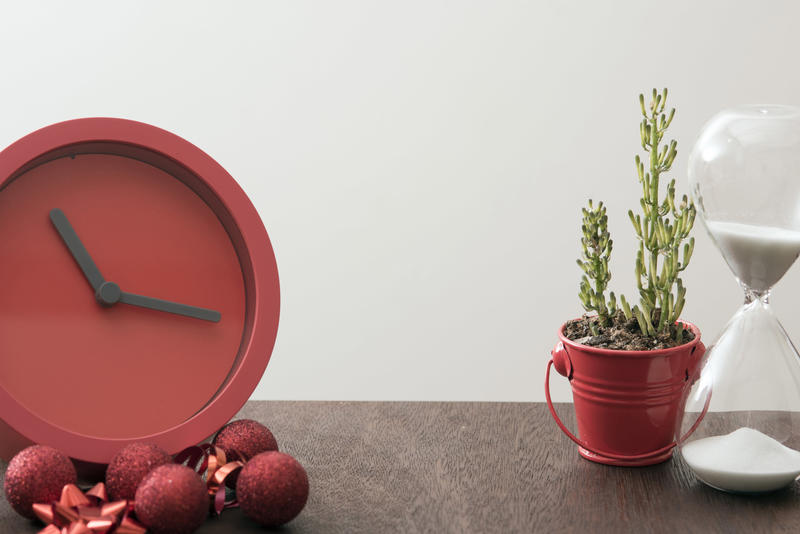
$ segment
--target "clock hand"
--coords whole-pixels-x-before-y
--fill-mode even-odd
[[[50,211],[50,219],[75,260],[87,279],[93,289],[97,292],[105,280],[86,249],[78,237],[62,210],[56,208]]]
[[[221,314],[217,311],[134,294],[121,291],[118,285],[112,282],[106,282],[96,265],[78,237],[62,210],[56,208],[50,211],[50,219],[75,260],[95,292],[96,297],[102,304],[110,306],[117,302],[185,316],[213,322],[220,322]]]
[[[217,311],[173,302],[155,298],[124,292],[119,293],[118,301],[127,304],[180,315],[213,322],[219,322],[221,318],[221,314]]]

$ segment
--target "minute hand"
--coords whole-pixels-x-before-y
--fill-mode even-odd
[[[180,315],[213,322],[219,322],[221,318],[221,314],[217,311],[164,300],[125,292],[121,292],[119,302],[127,304]]]

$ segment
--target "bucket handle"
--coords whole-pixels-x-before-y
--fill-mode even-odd
[[[641,460],[662,454],[672,449],[691,435],[703,419],[709,407],[710,395],[706,402],[704,408],[693,425],[679,441],[674,441],[667,445],[654,451],[635,455],[622,455],[598,450],[590,446],[571,432],[563,423],[555,411],[551,398],[549,385],[551,368],[554,364],[554,359],[557,358],[562,361],[566,360],[570,372],[566,375],[571,381],[572,375],[572,365],[564,345],[560,343],[555,352],[563,351],[564,354],[552,354],[546,368],[545,387],[545,394],[548,407],[552,417],[563,433],[575,443],[584,449],[594,454],[616,460],[630,461]],[[698,352],[695,361],[699,362],[705,352],[705,346],[699,341],[693,352]]]

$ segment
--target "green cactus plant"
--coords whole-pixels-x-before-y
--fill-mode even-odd
[[[581,282],[579,295],[584,308],[588,312],[596,312],[598,318],[597,323],[590,323],[590,327],[594,335],[598,334],[597,324],[608,327],[611,317],[616,313],[616,296],[611,292],[607,303],[605,291],[611,278],[609,267],[609,261],[613,245],[607,226],[606,208],[601,201],[595,208],[590,198],[587,208],[582,208],[583,220],[582,229],[583,235],[581,242],[583,250],[582,257],[576,261],[584,272]]]
[[[680,275],[688,265],[694,249],[694,237],[684,243],[692,230],[696,214],[695,206],[685,194],[677,205],[675,195],[675,179],[669,180],[663,200],[660,195],[662,176],[670,170],[677,154],[677,143],[674,139],[663,145],[662,140],[675,115],[675,108],[666,113],[667,88],[660,93],[653,89],[651,101],[646,106],[644,94],[638,96],[643,119],[640,124],[641,147],[649,154],[647,163],[637,155],[635,161],[638,179],[642,187],[641,214],[636,214],[630,209],[628,215],[639,242],[635,263],[635,273],[639,295],[639,303],[631,307],[624,295],[620,295],[619,306],[627,320],[635,318],[643,336],[652,337],[673,333],[677,342],[682,343],[684,328],[677,321],[684,307],[686,290]],[[580,289],[580,298],[585,310],[597,312],[597,325],[606,326],[616,307],[616,300],[612,292],[608,304],[604,299],[604,292],[611,277],[608,266],[611,250],[611,241],[607,228],[607,218],[601,202],[595,210],[590,199],[588,209],[583,209],[583,259],[578,261],[584,271]],[[593,291],[587,277],[596,283]],[[605,248],[596,248],[607,243]],[[596,326],[591,331],[596,334]]]

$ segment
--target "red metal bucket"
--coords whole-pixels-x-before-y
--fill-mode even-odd
[[[626,351],[595,348],[579,344],[566,338],[563,333],[564,325],[559,329],[558,336],[560,341],[551,353],[552,359],[548,362],[545,383],[545,394],[550,411],[559,427],[579,446],[579,454],[589,460],[605,464],[625,466],[642,466],[663,462],[671,457],[687,394],[699,370],[705,347],[700,341],[700,331],[694,324],[683,322],[694,334],[694,340],[676,347],[650,351]],[[549,389],[550,366],[571,381],[579,438],[573,435],[559,419],[552,405]]]

